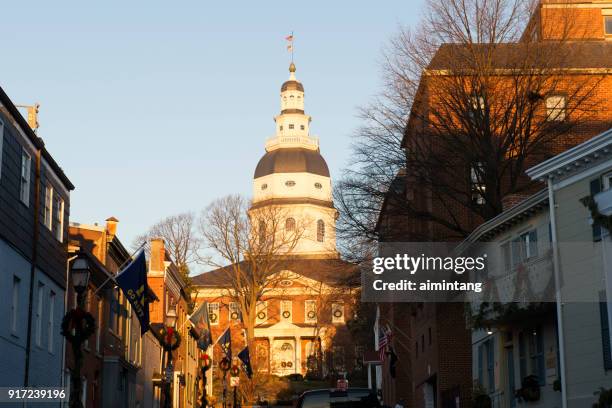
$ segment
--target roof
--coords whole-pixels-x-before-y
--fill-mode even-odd
[[[254,178],[257,178],[276,173],[310,173],[330,177],[330,173],[326,162],[319,152],[320,151],[301,148],[282,148],[267,152],[260,160],[257,165],[255,171]]]
[[[477,227],[458,247],[459,251],[470,243],[476,242],[485,239],[491,238],[511,226],[515,224],[517,220],[527,217],[537,212],[548,208],[548,190],[544,189],[499,214],[495,217]]]
[[[41,138],[37,136],[26,121],[8,96],[0,86],[0,102],[3,104],[33,145],[37,148],[41,150],[41,154],[44,159],[49,165],[50,167],[68,190],[74,190],[74,186],[65,174],[62,168],[57,163],[45,147],[44,142]]]
[[[289,80],[285,82],[284,82],[281,87],[281,92],[283,92],[289,90],[297,90],[301,92],[304,92],[304,88],[301,82],[294,80]]]
[[[491,64],[495,68],[520,68],[526,66],[525,55],[539,55],[529,50],[525,47],[539,47],[542,51],[541,55],[559,59],[561,63],[558,68],[612,68],[612,43],[604,41],[578,41],[560,44],[555,42],[529,43],[505,43],[492,45],[486,44],[473,44],[470,51],[464,44],[443,44],[439,47],[428,66],[428,70],[440,70],[458,68],[463,56],[471,61],[475,53],[480,53],[484,55],[488,52],[487,48],[493,48],[491,52],[492,60]],[[541,58],[547,64],[552,62],[550,58]]]
[[[277,272],[288,270],[311,279],[330,284],[351,284],[355,279],[359,280],[358,271],[358,266],[354,264],[338,258],[293,258],[280,262],[277,266]],[[232,272],[232,266],[227,266],[197,275],[191,278],[192,286],[217,287],[227,287],[230,282],[228,277]],[[249,268],[249,264],[243,261],[243,267]]]
[[[584,142],[533,167],[529,168],[526,172],[531,179],[538,180],[551,176],[560,176],[572,172],[579,171],[588,164],[592,164],[598,161],[604,160],[612,154],[612,129],[610,129]]]

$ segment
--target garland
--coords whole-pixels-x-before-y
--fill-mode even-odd
[[[70,310],[62,319],[61,328],[61,334],[71,343],[77,342],[81,343],[88,339],[95,331],[96,327],[94,317],[89,313],[79,308]]]
[[[594,224],[599,225],[605,228],[612,233],[612,215],[607,216],[600,213],[598,206],[594,199],[594,195],[590,195],[579,200],[583,205],[589,209]]]

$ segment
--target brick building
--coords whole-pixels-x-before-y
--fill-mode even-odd
[[[590,84],[593,90],[589,115],[561,138],[557,138],[545,145],[540,154],[529,157],[532,165],[578,144],[609,128],[612,120],[612,45],[609,41],[612,30],[611,9],[606,3],[586,1],[543,1],[538,4],[519,43],[498,44],[490,54],[494,81],[501,83],[508,80],[503,71],[512,68],[520,49],[526,46],[553,47],[555,55],[563,55],[562,61],[555,73],[551,77],[555,84],[554,94],[542,88],[538,96],[540,114],[546,117],[552,127],[572,123],[571,106],[589,102],[578,99],[577,84]],[[390,378],[387,370],[382,370],[386,403],[394,403],[401,397],[412,398],[412,406],[465,406],[471,398],[471,338],[465,323],[464,305],[427,303],[381,305],[381,319],[390,325],[409,332],[411,350],[399,355],[400,363],[409,367],[410,378]],[[454,241],[487,220],[468,207],[441,201],[422,182],[417,180],[411,170],[408,156],[405,180],[406,186],[397,197],[446,220],[453,219],[461,228],[461,234],[438,223],[397,211],[393,203],[385,203],[379,219],[379,229],[391,231],[392,240],[421,241]],[[412,139],[428,133],[428,126],[435,125],[435,118],[431,115],[440,99],[444,83],[461,67],[457,65],[465,55],[461,45],[444,44],[436,52],[423,74],[406,128],[402,145],[410,151]],[[456,171],[451,176],[455,187],[465,195],[474,195],[473,205],[482,205],[471,172],[471,163],[465,165],[465,171]],[[568,16],[572,16],[570,30],[560,33],[566,25]],[[472,103],[477,111],[483,103],[479,98]],[[521,197],[502,197],[507,204]],[[532,183],[525,175],[518,175],[524,183]],[[562,37],[566,40],[560,45],[552,42]],[[405,385],[411,385],[412,395],[408,395]],[[410,322],[396,320],[410,315]],[[393,341],[406,342],[400,335]],[[402,230],[397,232],[398,218]],[[533,184],[534,191],[542,187]]]
[[[150,304],[150,321],[153,330],[160,325],[164,324],[169,309],[174,308],[177,316],[176,328],[181,337],[181,343],[178,349],[173,351],[174,378],[172,388],[173,407],[186,408],[197,406],[196,397],[197,393],[198,359],[198,352],[195,339],[188,316],[191,311],[191,300],[185,290],[187,285],[178,268],[171,259],[165,248],[163,239],[151,239],[151,249],[148,274],[148,282],[149,288],[160,301]],[[165,367],[165,360],[162,365]]]
[[[67,232],[70,208],[70,191],[75,188],[45,147],[43,140],[33,131],[4,91],[0,87],[0,298],[2,302],[0,317],[0,386],[62,386],[63,339],[60,335],[60,325],[64,310],[64,300],[66,287],[67,249]]]

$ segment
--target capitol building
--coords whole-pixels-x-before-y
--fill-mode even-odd
[[[302,374],[323,377],[331,373],[351,372],[361,368],[363,346],[351,342],[346,323],[352,315],[351,297],[340,295],[351,293],[346,280],[355,270],[355,266],[340,259],[336,246],[335,226],[337,215],[332,196],[332,184],[328,166],[321,153],[319,139],[310,135],[311,117],[305,113],[305,97],[304,86],[296,77],[296,67],[292,62],[289,68],[289,79],[282,84],[280,91],[280,112],[275,118],[275,135],[265,141],[265,152],[254,169],[252,200],[249,211],[251,215],[270,208],[281,209],[284,217],[282,223],[287,231],[304,226],[303,234],[292,249],[291,254],[276,273],[282,275],[281,288],[268,290],[257,306],[254,348],[250,353],[254,369],[276,375]],[[238,306],[226,295],[228,286],[227,267],[196,275],[192,280],[197,303],[208,302],[211,325],[214,341],[226,328],[231,327],[234,356],[246,343]],[[217,353],[212,361],[220,357]]]

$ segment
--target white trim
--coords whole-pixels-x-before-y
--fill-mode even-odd
[[[596,166],[585,170],[572,176],[552,184],[555,190],[563,188],[600,173],[604,172],[612,167],[612,161],[606,161],[601,163]]]

